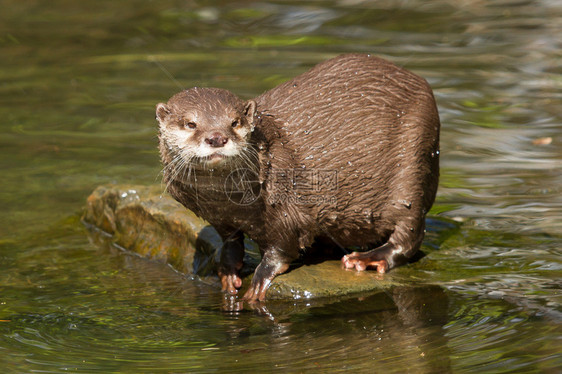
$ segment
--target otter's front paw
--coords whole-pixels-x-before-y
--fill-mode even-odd
[[[281,263],[268,263],[264,258],[258,266],[252,279],[250,287],[246,292],[243,298],[246,301],[250,303],[254,303],[258,301],[264,301],[266,297],[266,292],[273,279],[278,275],[284,272],[289,268],[289,264]]]
[[[242,280],[239,275],[237,271],[233,272],[226,273],[219,270],[218,274],[221,281],[222,291],[231,294],[236,294],[241,286],[242,284]]]
[[[232,295],[236,294],[242,285],[242,280],[240,276],[240,271],[243,266],[244,249],[243,244],[243,236],[240,235],[229,237],[224,240],[224,245],[222,249],[219,266],[217,271],[222,285],[222,291]]]

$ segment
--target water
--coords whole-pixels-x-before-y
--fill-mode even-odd
[[[561,323],[562,171],[562,100],[561,59],[562,6],[556,1],[388,1],[244,2],[164,1],[76,2],[57,0],[46,3],[34,1],[3,1],[0,17],[0,143],[2,179],[0,229],[0,366],[4,372],[295,372],[316,371],[401,372],[555,372],[562,364]],[[154,107],[184,86],[215,86],[231,89],[245,98],[252,97],[323,60],[343,52],[367,52],[387,57],[427,78],[435,91],[442,119],[441,181],[423,249],[427,256],[395,273],[410,276],[411,287],[341,300],[312,300],[295,303],[269,303],[267,312],[248,309],[235,313],[223,311],[223,297],[214,286],[176,274],[169,267],[91,243],[79,219],[87,195],[100,183],[159,184]]]

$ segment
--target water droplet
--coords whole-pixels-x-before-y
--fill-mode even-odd
[[[349,161],[346,163],[350,166],[352,166],[352,163],[353,162]]]
[[[409,209],[410,207],[411,209],[412,203],[412,202],[407,200],[401,200],[398,202],[404,206]]]
[[[367,208],[365,209],[363,209],[362,213],[365,217],[366,221],[369,223],[371,223],[373,218],[372,211],[371,209]]]

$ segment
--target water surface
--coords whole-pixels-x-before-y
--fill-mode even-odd
[[[296,372],[312,371],[403,372],[553,372],[562,365],[561,345],[562,149],[562,77],[561,58],[562,8],[558,1],[333,1],[297,2],[189,1],[51,2],[3,0],[0,18],[0,162],[2,174],[0,229],[0,365],[4,372]],[[441,181],[423,249],[428,256],[397,271],[412,277],[410,287],[338,300],[314,300],[268,304],[269,315],[248,308],[236,314],[223,311],[223,296],[212,284],[182,276],[164,265],[91,243],[79,218],[87,196],[98,185],[106,183],[159,184],[159,173],[154,106],[180,89],[198,85],[228,88],[245,98],[251,98],[323,60],[345,52],[363,52],[381,55],[425,77],[434,89],[442,120]]]

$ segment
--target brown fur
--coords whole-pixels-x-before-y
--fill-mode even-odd
[[[356,54],[341,56],[319,64],[309,71],[245,103],[227,91],[216,89],[191,89],[174,96],[167,105],[159,104],[157,113],[160,123],[160,151],[164,165],[169,165],[178,150],[163,130],[183,120],[193,108],[215,118],[205,125],[204,137],[216,129],[230,141],[237,142],[242,156],[227,159],[211,171],[209,166],[200,162],[192,165],[191,175],[173,175],[174,167],[163,174],[170,193],[181,203],[210,222],[225,240],[220,274],[225,290],[234,292],[241,282],[238,275],[243,255],[242,232],[258,243],[263,256],[245,298],[249,300],[264,299],[269,282],[299,255],[299,249],[309,247],[315,239],[327,240],[342,246],[368,246],[375,248],[366,253],[354,253],[343,258],[344,266],[361,270],[374,265],[381,273],[408,260],[420,247],[424,234],[424,219],[434,200],[438,184],[439,117],[431,89],[425,80],[383,59]],[[253,204],[241,206],[230,201],[220,188],[229,173],[237,167],[250,168],[256,172],[262,185],[261,194]],[[244,131],[237,133],[228,127],[234,117],[242,119]],[[317,185],[322,176],[336,177],[324,188]],[[194,137],[192,145],[201,140]]]

